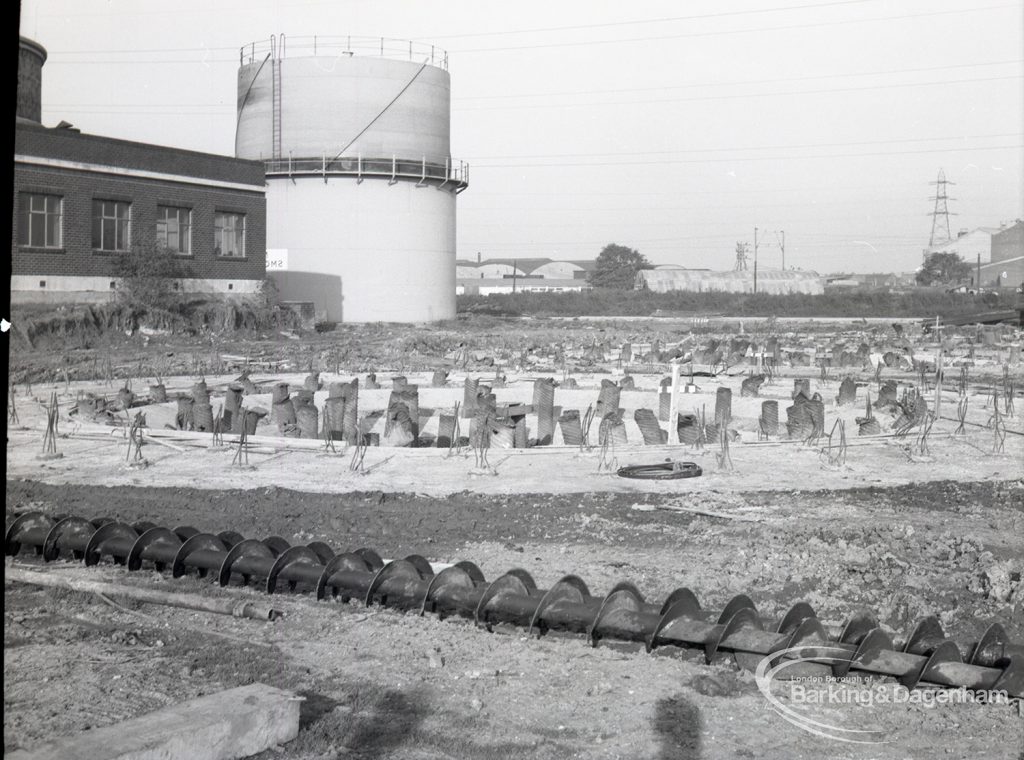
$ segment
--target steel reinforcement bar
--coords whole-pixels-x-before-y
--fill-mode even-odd
[[[978,641],[964,648],[946,637],[936,617],[922,619],[907,639],[897,644],[867,612],[854,617],[839,630],[825,627],[807,602],[797,602],[775,626],[766,626],[749,596],[735,596],[717,617],[702,609],[694,593],[685,587],[675,590],[661,604],[648,602],[634,585],[622,581],[603,597],[592,595],[583,580],[574,575],[565,576],[549,589],[539,589],[527,570],[513,569],[490,583],[474,563],[462,561],[436,572],[425,557],[413,555],[386,563],[370,548],[337,554],[323,542],[292,546],[284,538],[246,539],[236,532],[203,533],[191,527],[165,528],[146,523],[128,524],[109,519],[87,520],[78,516],[57,517],[34,511],[9,521],[5,538],[6,556],[32,549],[47,562],[70,556],[92,566],[107,558],[134,571],[148,564],[177,578],[193,572],[204,578],[212,573],[221,586],[259,581],[269,595],[283,586],[315,592],[318,601],[330,597],[432,613],[465,617],[490,631],[497,622],[519,625],[540,636],[549,630],[583,633],[594,647],[603,638],[642,642],[648,651],[667,645],[702,649],[709,664],[721,652],[731,652],[741,667],[752,670],[768,656],[772,665],[785,658],[802,660],[788,670],[794,675],[845,675],[854,672],[893,676],[909,689],[921,683],[988,691],[1003,691],[1012,697],[1024,697],[1024,645],[1012,643],[1000,623],[990,625]]]

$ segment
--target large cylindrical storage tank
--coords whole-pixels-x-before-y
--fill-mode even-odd
[[[238,83],[237,157],[266,161],[268,273],[276,280],[282,301],[313,305],[319,319],[349,322],[420,322],[450,319],[455,317],[455,243],[456,195],[467,187],[467,168],[450,157],[450,80],[443,51],[426,46],[375,40],[371,47],[350,38],[302,38],[243,47]]]

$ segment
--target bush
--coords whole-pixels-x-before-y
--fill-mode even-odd
[[[969,295],[947,294],[940,289],[919,288],[903,293],[896,293],[885,290],[862,290],[811,295],[799,294],[786,295],[682,292],[663,293],[597,288],[590,291],[571,293],[529,293],[458,296],[458,310],[465,313],[504,315],[525,314],[543,316],[650,316],[660,311],[675,314],[699,316],[721,315],[739,317],[825,317],[858,319],[864,317],[905,318],[951,317],[972,314],[988,308],[1013,308],[1012,298],[1005,296],[994,296],[983,301]]]
[[[156,317],[181,314],[187,298],[182,289],[181,280],[192,276],[190,267],[167,251],[146,247],[140,247],[120,255],[115,264],[114,275],[119,281],[115,296],[122,306]]]

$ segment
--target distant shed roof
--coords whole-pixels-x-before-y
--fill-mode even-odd
[[[656,269],[637,272],[636,286],[655,292],[685,291],[696,292],[754,292],[753,271],[731,271],[717,272],[702,270]],[[823,280],[818,273],[788,270],[759,270],[757,278],[758,291],[768,293],[796,293],[819,294],[824,292]]]
[[[550,264],[563,263],[575,265],[588,272],[593,271],[596,267],[596,261],[592,259],[582,260],[565,260],[543,257],[539,258],[492,258],[484,259],[479,262],[471,259],[460,259],[456,261],[457,266],[472,267],[481,267],[489,265],[501,265],[513,267],[524,273],[529,274],[538,268]]]

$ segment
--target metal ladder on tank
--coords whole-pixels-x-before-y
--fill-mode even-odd
[[[282,153],[282,143],[281,124],[282,112],[281,99],[282,95],[281,78],[281,68],[284,56],[285,42],[285,37],[283,33],[280,37],[280,45],[278,46],[274,37],[271,37],[272,55],[272,156],[273,160],[280,160]]]

